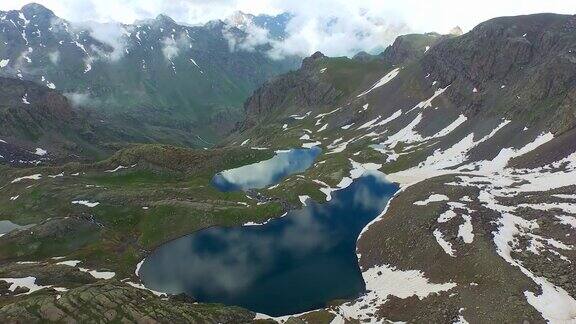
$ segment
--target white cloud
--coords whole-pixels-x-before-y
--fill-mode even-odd
[[[48,54],[49,60],[53,63],[51,64],[57,65],[59,63],[60,59],[60,52],[57,50]]]
[[[164,56],[167,60],[171,60],[179,55],[181,49],[190,45],[190,41],[185,34],[181,34],[177,39],[174,35],[167,37],[162,40],[163,47],[162,48],[162,52]]]
[[[72,92],[70,93],[64,93],[64,96],[68,98],[68,99],[74,107],[80,107],[90,105],[93,101],[93,100],[88,93]]]
[[[269,42],[269,34],[268,30],[259,27],[253,24],[251,24],[244,30],[247,34],[246,38],[239,45],[240,49],[248,51],[254,51],[257,46],[263,45]]]
[[[171,60],[179,54],[179,50],[178,45],[175,39],[170,37],[168,37],[163,40],[163,46],[162,50],[163,54],[167,60]]]
[[[271,43],[272,41],[267,30],[256,25],[249,20],[245,20],[240,18],[233,22],[234,18],[238,18],[238,14],[232,19],[226,21],[228,28],[223,30],[224,37],[228,40],[229,46],[231,51],[241,50],[246,51],[254,51],[259,46]],[[235,27],[241,30],[246,34],[240,34],[235,31],[234,27]]]
[[[552,12],[573,14],[574,8],[572,1],[564,0],[513,0],[507,1],[487,0],[482,2],[457,0],[441,0],[431,1],[409,0],[400,1],[384,0],[309,0],[305,1],[267,0],[256,1],[251,0],[139,0],[34,0],[54,10],[57,15],[72,21],[85,21],[90,20],[102,22],[119,21],[125,23],[133,23],[136,19],[152,18],[163,12],[178,21],[190,24],[200,24],[215,19],[223,19],[238,10],[253,14],[290,12],[295,17],[288,27],[290,35],[284,42],[277,44],[272,54],[277,56],[294,53],[307,55],[319,49],[329,55],[351,55],[360,50],[375,50],[389,44],[396,35],[407,31],[422,32],[434,31],[445,33],[458,24],[466,31],[483,21],[494,17],[542,12]],[[258,29],[250,30],[249,37],[240,43],[232,43],[235,49],[250,50],[266,41],[267,35]],[[0,1],[0,10],[17,9],[31,1],[25,0]],[[99,36],[107,40],[112,29]]]
[[[410,28],[383,10],[379,11],[374,9],[368,10],[350,1],[341,3],[336,7],[331,5],[332,1],[321,0],[314,2],[301,2],[295,3],[285,9],[295,15],[287,26],[288,36],[285,40],[277,44],[272,52],[272,56],[281,56],[289,54],[306,55],[318,50],[331,56],[353,55],[362,50],[370,52],[381,50],[392,42],[398,35],[409,32]],[[317,13],[318,8],[324,8],[321,15]]]
[[[112,47],[113,51],[110,53],[106,53],[104,56],[114,61],[117,60],[123,56],[127,45],[127,41],[124,36],[128,33],[124,26],[122,24],[113,22],[109,23],[86,22],[82,23],[75,23],[75,27],[82,28],[88,30],[93,38]]]

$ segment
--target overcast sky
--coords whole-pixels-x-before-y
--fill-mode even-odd
[[[369,51],[375,49],[375,42],[385,46],[393,39],[396,33],[437,31],[445,34],[453,27],[459,25],[465,32],[483,21],[494,17],[545,12],[576,14],[576,0],[486,0],[482,1],[450,0],[304,0],[131,0],[38,0],[34,2],[42,4],[51,9],[60,17],[73,21],[95,20],[100,22],[113,21],[131,23],[138,19],[154,17],[161,13],[169,15],[177,21],[192,24],[204,23],[209,20],[224,18],[239,10],[251,14],[291,12],[296,17],[289,29],[293,37],[286,42],[285,47],[298,46],[300,51],[307,52],[321,50],[330,55],[348,55],[360,49]],[[0,10],[17,9],[31,1],[23,0],[0,0]]]

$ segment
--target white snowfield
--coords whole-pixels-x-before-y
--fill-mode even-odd
[[[38,155],[39,156],[43,156],[47,154],[49,154],[47,153],[49,152],[44,149],[38,147],[38,149],[37,147],[35,152],[34,150],[34,154]]]
[[[316,142],[307,142],[302,144],[302,147],[305,148],[310,148],[321,145],[322,143],[318,141],[314,141]]]
[[[440,229],[435,229],[437,230],[434,230],[433,234],[437,242],[444,251],[447,254],[452,257],[455,257],[454,250],[451,243],[445,240],[443,235]]]
[[[114,272],[106,271],[101,271],[93,270],[81,267],[78,267],[78,264],[82,263],[82,261],[76,260],[68,260],[66,261],[62,261],[55,264],[59,265],[63,265],[77,268],[80,271],[85,272],[89,274],[93,277],[97,279],[105,279],[105,280],[113,278],[116,274]]]
[[[143,284],[139,283],[135,283],[130,281],[124,280],[121,281],[124,282],[129,285],[135,288],[143,290],[146,290],[152,293],[157,296],[164,297],[166,296],[166,293],[161,292],[150,289],[145,287]]]
[[[119,166],[113,169],[107,170],[106,170],[103,172],[110,173],[114,173],[123,169],[126,169],[127,167],[120,165]]]
[[[313,112],[309,111],[307,113],[301,116],[299,115],[291,115],[290,117],[296,120],[302,120],[309,116],[309,115]]]
[[[28,99],[28,95],[26,92],[22,98],[22,103],[27,104],[25,105],[30,105],[30,103]]]
[[[432,194],[432,195],[427,198],[427,199],[422,201],[418,201],[414,202],[414,205],[418,205],[422,206],[427,205],[434,202],[448,201],[449,199],[450,198],[445,195],[439,194]]]
[[[260,226],[268,224],[270,221],[281,218],[285,217],[288,213],[286,212],[279,217],[272,218],[268,219],[265,221],[260,223],[254,222],[248,222],[243,224],[242,226]]]
[[[468,244],[472,243],[474,238],[473,227],[471,220],[471,216],[467,215],[463,215],[462,218],[463,216],[465,222],[463,224],[459,225],[458,236],[458,237],[462,238],[463,242]]]
[[[396,77],[399,74],[400,68],[395,68],[387,74],[377,82],[369,89],[363,92],[356,97],[360,97],[364,96],[369,93],[375,89],[380,87],[386,84]]]
[[[101,203],[97,202],[92,202],[84,200],[80,200],[76,201],[73,201],[70,203],[75,204],[82,205],[91,208],[93,208],[99,205]]]
[[[39,180],[43,177],[42,176],[41,174],[34,174],[34,175],[19,177],[20,178],[16,178],[11,182],[12,184],[20,182],[24,180]]]
[[[146,259],[142,259],[137,265],[135,270],[135,274],[138,278],[139,276],[140,269],[145,260]]]
[[[374,317],[375,306],[384,304],[387,300],[389,296],[395,296],[401,298],[406,298],[411,296],[415,296],[421,299],[433,294],[449,290],[456,287],[456,283],[431,283],[426,277],[424,273],[418,270],[399,270],[392,266],[386,265],[374,267],[367,270],[362,273],[368,293],[358,299],[353,303],[347,303],[338,307],[338,313],[347,319],[360,319],[362,323],[380,323],[383,321]]]
[[[383,161],[392,162],[421,148],[431,147],[457,131],[459,136],[453,144],[435,150],[414,167],[387,175],[386,179],[401,184],[396,196],[412,185],[437,176],[455,174],[459,180],[446,185],[459,186],[473,186],[480,189],[480,198],[465,196],[454,202],[446,195],[431,193],[429,197],[413,202],[415,209],[437,203],[446,209],[439,214],[435,228],[429,234],[441,251],[451,258],[460,258],[459,249],[475,242],[475,228],[477,211],[471,209],[468,204],[478,200],[486,208],[492,209],[500,215],[494,235],[494,248],[501,257],[541,287],[543,292],[525,291],[526,301],[542,314],[545,319],[552,323],[576,323],[576,300],[565,291],[544,278],[536,276],[518,260],[512,259],[510,251],[519,248],[518,238],[523,238],[529,242],[527,252],[539,255],[548,251],[563,260],[569,261],[565,253],[576,248],[557,237],[551,237],[539,228],[537,222],[524,219],[517,208],[529,208],[545,212],[553,210],[564,213],[553,217],[558,224],[576,228],[576,193],[556,194],[547,203],[528,203],[515,206],[507,206],[499,203],[499,197],[515,197],[527,192],[538,192],[576,185],[576,153],[552,164],[534,170],[518,170],[507,167],[511,160],[531,152],[554,139],[553,135],[547,132],[532,136],[523,146],[501,148],[494,158],[482,161],[470,161],[470,152],[491,139],[507,127],[518,127],[509,120],[502,120],[494,125],[492,130],[481,135],[464,132],[468,117],[461,114],[446,122],[442,129],[429,136],[424,136],[417,131],[421,123],[438,109],[434,101],[447,90],[449,86],[436,90],[432,96],[409,109],[399,109],[388,116],[373,116],[360,121],[336,124],[334,128],[340,132],[333,138],[318,138],[327,143],[328,155],[345,151],[356,141],[367,139],[378,142],[371,148],[383,154]],[[350,303],[340,306],[336,312],[335,324],[349,318],[369,322],[378,322],[373,316],[378,306],[385,303],[389,294],[403,298],[413,295],[423,298],[429,294],[454,288],[457,283],[431,283],[420,269],[396,270],[393,265],[362,269],[369,293]],[[362,172],[378,170],[382,165],[373,164],[369,166],[351,160],[352,168],[350,176],[344,177],[334,189],[322,181],[315,180],[327,201],[331,200],[331,193],[349,186]],[[316,117],[318,126],[325,125],[346,109],[342,108]],[[393,71],[360,96],[368,96],[375,89],[386,84],[396,76]],[[457,237],[448,237],[445,226],[457,222]],[[370,225],[384,218],[388,207],[381,215],[365,227],[360,236],[369,229]],[[401,290],[394,290],[396,282],[402,288],[415,287],[411,295]],[[457,322],[465,323],[466,310],[461,310]],[[395,127],[388,130],[388,124],[395,122]],[[378,272],[385,273],[381,276],[373,275]],[[386,278],[398,278],[397,282]]]
[[[527,302],[537,309],[549,323],[576,323],[576,300],[562,288],[554,285],[544,277],[537,276],[520,261],[513,258],[511,252],[519,248],[519,238],[527,239],[529,243],[528,252],[538,255],[545,251],[549,251],[563,260],[570,261],[563,255],[563,251],[573,250],[574,246],[561,242],[558,238],[546,237],[545,232],[537,231],[539,227],[535,221],[524,219],[516,210],[520,208],[531,208],[537,210],[547,211],[555,209],[563,211],[566,215],[556,216],[555,220],[560,224],[576,227],[576,218],[569,215],[576,213],[575,203],[555,202],[510,206],[499,203],[499,197],[515,197],[527,192],[540,192],[564,187],[576,184],[576,153],[544,167],[528,170],[518,170],[507,167],[508,162],[515,157],[521,156],[554,139],[551,133],[545,133],[540,135],[526,145],[518,149],[504,148],[493,160],[467,163],[467,151],[492,136],[508,123],[503,123],[486,137],[474,142],[471,135],[459,143],[443,152],[435,152],[436,157],[431,157],[416,167],[389,175],[389,179],[400,183],[404,187],[438,175],[458,173],[458,181],[450,184],[456,186],[473,186],[481,189],[479,199],[484,206],[501,214],[497,229],[494,233],[494,245],[498,254],[541,287],[542,293],[526,290],[525,295]],[[471,215],[463,214],[464,223],[459,226],[458,235],[466,243],[472,243],[474,239],[472,220]],[[437,229],[433,233],[438,243],[447,254],[454,256],[454,249],[444,238],[441,231]],[[452,217],[450,210],[439,217],[439,222],[446,221]],[[571,199],[573,195],[563,195],[557,198]],[[459,165],[463,165],[455,169],[447,169]],[[520,185],[513,186],[514,182]]]
[[[25,293],[21,293],[24,295],[30,294],[41,289],[51,287],[50,285],[46,286],[41,286],[37,284],[36,283],[36,278],[31,276],[27,277],[19,278],[0,278],[0,280],[5,281],[10,284],[9,291],[14,292],[17,287],[24,287],[29,289],[29,291]]]

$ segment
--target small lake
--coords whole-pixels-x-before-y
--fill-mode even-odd
[[[397,185],[386,181],[382,173],[372,172],[355,180],[348,188],[334,192],[330,202],[320,204],[309,200],[303,209],[291,211],[284,217],[273,220],[262,226],[249,226],[228,228],[214,227],[191,234],[162,245],[149,256],[142,265],[139,273],[146,287],[154,290],[177,294],[184,292],[202,302],[211,302],[242,306],[250,310],[274,316],[293,314],[323,307],[331,300],[358,297],[365,289],[355,251],[357,238],[364,227],[382,212],[390,198],[398,189]]]
[[[8,220],[0,220],[0,236],[4,235],[12,231],[19,229],[25,229],[34,226],[34,224],[24,225],[19,225],[12,222]]]
[[[212,184],[221,191],[227,192],[232,191],[254,189],[261,189],[278,183],[285,178],[290,175],[304,171],[310,167],[321,152],[321,148],[316,147],[308,149],[294,149],[279,152],[271,159],[233,169],[227,170],[219,173],[214,176],[212,180]]]

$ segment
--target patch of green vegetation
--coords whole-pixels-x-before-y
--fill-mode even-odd
[[[327,324],[332,322],[332,320],[337,316],[332,313],[326,310],[317,310],[319,311],[315,311],[307,313],[298,317],[299,318],[305,321],[305,323],[312,324]]]
[[[209,150],[192,150],[184,148],[167,145],[138,145],[127,149],[121,150],[109,159],[99,164],[100,167],[116,167],[120,165],[126,166],[137,165],[152,170],[161,170],[167,172],[177,172],[182,173],[188,176],[202,174],[206,175],[233,168],[252,163],[269,158],[273,156],[273,152],[267,151],[253,150],[249,148],[236,147],[234,148],[224,148]]]
[[[0,218],[11,220],[18,224],[43,223],[50,218],[65,225],[66,216],[88,226],[60,225],[49,231],[46,237],[34,235],[27,236],[23,233],[8,243],[0,243],[0,259],[39,260],[54,256],[69,255],[96,269],[109,269],[122,276],[133,276],[135,264],[144,256],[144,252],[172,239],[212,226],[238,226],[248,222],[261,222],[282,214],[283,208],[277,203],[257,205],[242,192],[220,192],[209,183],[216,172],[267,159],[273,155],[273,151],[259,151],[246,148],[206,150],[192,150],[162,145],[142,145],[124,149],[105,161],[86,165],[70,164],[60,168],[33,168],[23,171],[8,170],[11,174],[0,191],[0,200],[7,207],[0,210]],[[11,184],[9,179],[28,174],[43,173],[42,179]],[[91,208],[82,205],[72,204],[72,200],[86,200],[100,204]],[[120,164],[130,167],[112,172],[105,171],[117,168]],[[50,178],[48,174],[57,174],[63,171],[64,177]],[[18,199],[13,201],[9,198],[17,195]]]
[[[0,244],[0,260],[14,259],[33,260],[41,260],[49,257],[69,254],[74,252],[86,245],[92,242],[97,242],[100,238],[100,232],[92,228],[83,227],[76,230],[66,232],[65,235],[45,237],[35,236],[31,230],[28,237],[18,240],[13,240]]]
[[[198,209],[192,210],[183,204],[163,205],[152,208],[148,211],[142,222],[138,225],[138,229],[141,234],[139,242],[143,247],[148,248],[154,247],[168,240],[212,226],[237,226],[247,222],[262,222],[270,218],[277,217],[282,213],[282,209],[280,205],[275,203],[271,203],[248,208],[243,206],[205,210]]]
[[[384,76],[382,75],[392,68],[378,61],[362,62],[344,57],[337,58],[325,58],[318,64],[319,68],[327,68],[326,72],[323,75],[324,79],[331,84],[337,89],[343,92],[345,96],[349,95],[358,89],[359,85],[363,84],[368,77]]]
[[[116,174],[94,174],[85,178],[96,185],[107,186],[115,186],[130,187],[144,185],[149,185],[175,182],[179,181],[179,177],[173,173],[167,172],[149,170],[143,169],[145,170],[137,170],[130,172],[123,172]]]

